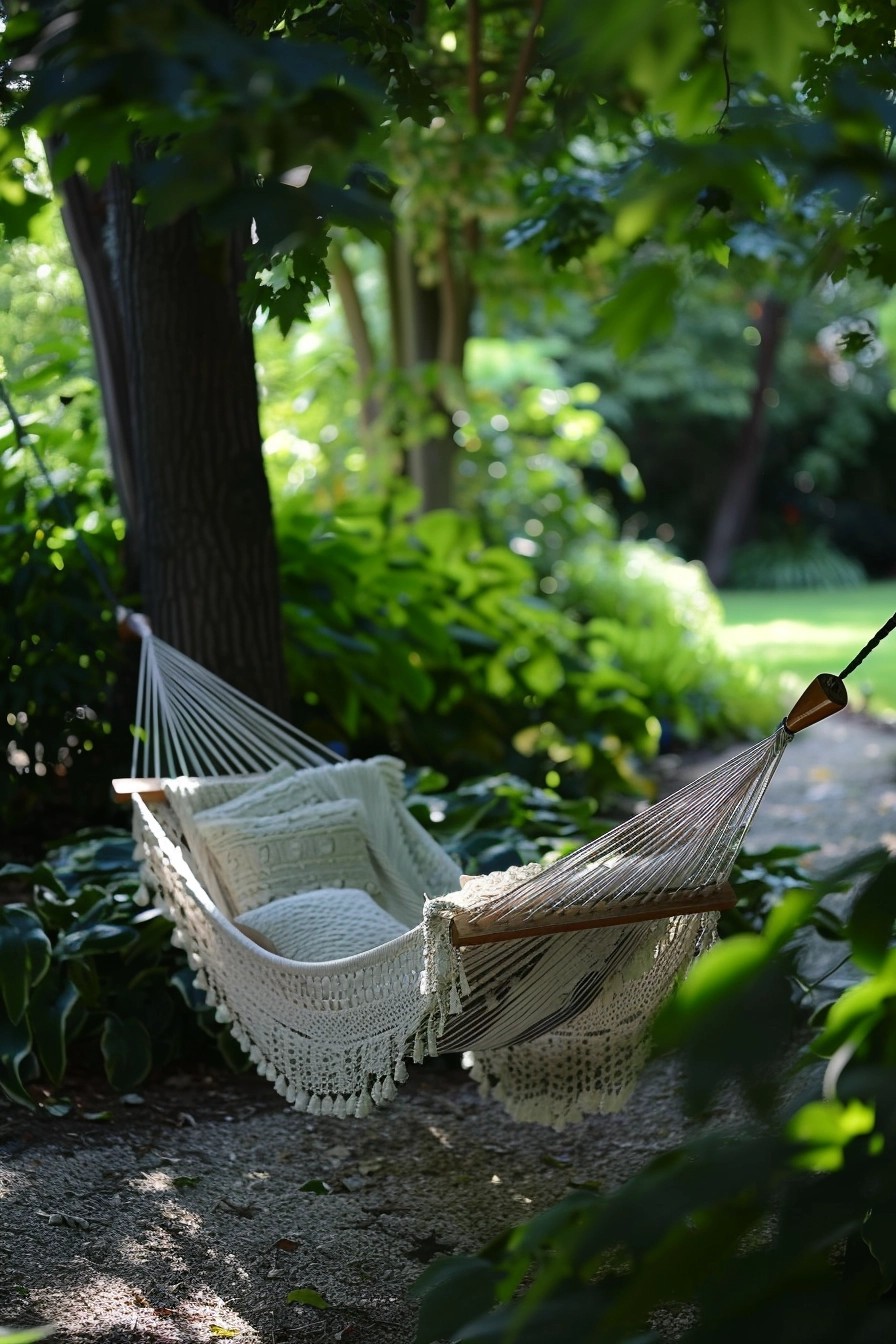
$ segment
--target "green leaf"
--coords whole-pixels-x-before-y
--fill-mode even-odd
[[[790,889],[771,910],[766,921],[763,933],[764,941],[773,948],[780,949],[807,920],[814,910],[818,900],[818,893],[810,889]]]
[[[847,925],[847,935],[852,945],[854,961],[864,970],[871,972],[879,970],[883,963],[892,940],[896,913],[896,862],[890,861],[865,885],[853,905]]]
[[[520,672],[521,678],[530,689],[543,698],[548,698],[560,689],[566,680],[562,661],[552,651],[544,651],[522,664]]]
[[[54,1086],[59,1086],[65,1074],[67,1059],[67,1030],[70,1016],[79,999],[78,991],[72,983],[65,983],[60,991],[45,980],[33,995],[28,1016],[33,1038],[33,1047],[48,1081]]]
[[[65,957],[78,957],[89,955],[108,954],[121,951],[135,944],[139,938],[138,930],[128,925],[96,924],[91,927],[80,929],[62,936],[59,941],[59,953]]]
[[[427,1344],[450,1337],[463,1325],[489,1310],[495,1304],[495,1291],[501,1276],[495,1264],[480,1257],[456,1256],[430,1265],[410,1288],[410,1294],[421,1302],[416,1344]]]
[[[791,1119],[786,1130],[790,1138],[807,1148],[795,1158],[796,1164],[814,1171],[837,1170],[843,1165],[843,1149],[856,1136],[872,1133],[875,1123],[875,1113],[872,1107],[855,1098],[845,1103],[837,1099],[810,1102],[800,1108]]]
[[[747,934],[736,936],[718,944],[696,962],[675,997],[675,1012],[686,1031],[688,1022],[714,1012],[719,1000],[750,979],[769,962],[770,951],[763,939]]]
[[[896,952],[891,951],[884,963],[876,974],[847,990],[831,1005],[823,1029],[812,1043],[812,1051],[826,1058],[848,1041],[857,1047],[869,1034],[883,1017],[888,1001],[896,997]]]
[[[329,1309],[329,1304],[315,1288],[300,1288],[292,1290],[286,1294],[285,1302],[313,1307],[322,1310]]]
[[[32,986],[37,984],[49,968],[52,952],[51,944],[35,913],[23,907],[11,905],[0,911],[0,988],[7,1013],[14,1023],[20,1022],[26,1011]]]
[[[56,1327],[53,1326],[40,1326],[10,1331],[0,1329],[0,1344],[35,1344],[51,1335]]]
[[[679,281],[677,268],[671,263],[655,262],[636,267],[601,308],[599,318],[599,330],[602,338],[612,344],[621,359],[631,357],[648,339],[662,334],[671,328],[674,318],[673,304]],[[645,219],[638,229],[643,233],[652,226],[652,220]]]
[[[26,1020],[15,1023],[5,1020],[0,1015],[0,1089],[13,1101],[33,1109],[34,1102],[24,1085],[20,1073],[21,1066],[31,1053],[31,1033]]]
[[[818,9],[804,0],[729,0],[726,7],[727,21],[725,29],[730,51],[743,61],[745,68],[763,75],[782,92],[789,92],[800,71],[804,55],[809,51],[822,52],[830,49],[832,26],[819,26]]]
[[[152,1048],[149,1033],[141,1022],[133,1017],[122,1018],[110,1013],[105,1019],[100,1041],[107,1079],[115,1091],[126,1092],[144,1080],[152,1066]]]

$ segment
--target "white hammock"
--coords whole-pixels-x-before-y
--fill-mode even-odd
[[[837,678],[819,678],[777,732],[677,793],[557,862],[466,879],[403,804],[403,763],[388,757],[347,763],[152,635],[145,621],[129,618],[143,640],[132,780],[119,783],[119,794],[134,797],[136,835],[155,897],[174,921],[200,988],[261,1072],[299,1112],[362,1116],[391,1097],[407,1076],[405,1061],[462,1049],[480,1087],[500,1099],[514,1116],[559,1127],[588,1113],[619,1109],[631,1091],[646,1056],[648,1024],[668,990],[712,936],[719,910],[735,900],[726,880],[749,823],[793,732],[844,705],[846,692]]]

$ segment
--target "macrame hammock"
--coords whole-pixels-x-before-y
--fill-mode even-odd
[[[390,757],[345,761],[153,635],[145,618],[124,612],[124,624],[142,640],[132,778],[115,782],[116,797],[133,799],[136,837],[149,892],[174,922],[200,990],[261,1072],[297,1111],[359,1117],[393,1098],[407,1075],[406,1061],[460,1050],[482,1090],[500,1100],[515,1118],[557,1126],[623,1106],[647,1057],[649,1023],[670,988],[713,937],[719,911],[735,903],[728,874],[760,801],[793,734],[846,705],[844,679],[896,623],[895,616],[841,675],[819,675],[773,735],[558,861],[468,879],[405,807],[402,762]]]

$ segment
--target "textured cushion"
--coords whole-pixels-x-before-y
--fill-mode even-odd
[[[341,886],[367,889],[379,895],[381,884],[370,857],[367,820],[363,804],[355,799],[342,799],[311,806],[302,807],[271,817],[254,817],[207,820],[213,813],[199,813],[194,821],[220,886],[228,893],[236,914],[296,892]]]
[[[405,933],[407,928],[376,904],[366,891],[350,888],[325,888],[280,898],[243,914],[236,923],[250,937],[253,932],[267,940],[279,954],[292,960],[318,962],[353,956],[379,946]]]

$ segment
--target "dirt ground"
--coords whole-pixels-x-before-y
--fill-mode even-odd
[[[42,1121],[9,1104],[0,1104],[0,1326],[51,1323],[69,1344],[141,1344],[235,1338],[247,1344],[287,1341],[413,1344],[415,1311],[407,1289],[427,1263],[442,1253],[476,1250],[501,1229],[550,1204],[584,1181],[610,1188],[687,1132],[672,1061],[649,1067],[628,1107],[617,1115],[592,1118],[561,1133],[512,1123],[497,1103],[484,1100],[454,1062],[433,1061],[414,1072],[394,1104],[361,1121],[297,1116],[257,1076],[179,1076],[123,1099],[86,1087],[74,1117]],[[896,734],[847,713],[800,736],[790,749],[757,818],[750,841],[758,849],[777,842],[817,843],[819,867],[882,841],[896,846]],[[312,1301],[287,1300],[295,1290],[313,1290]],[[711,1124],[730,1124],[732,1112],[720,1109]]]

